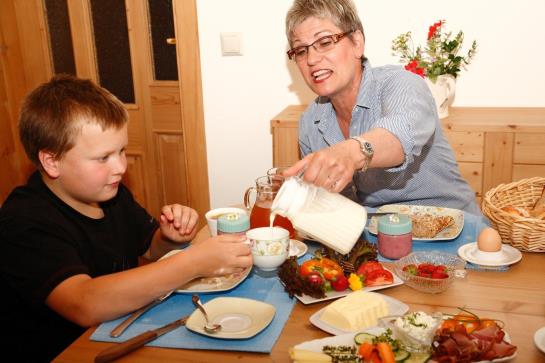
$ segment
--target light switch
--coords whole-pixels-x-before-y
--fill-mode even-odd
[[[220,35],[221,39],[221,43],[222,53],[223,56],[242,56],[242,33],[238,32],[222,32]]]

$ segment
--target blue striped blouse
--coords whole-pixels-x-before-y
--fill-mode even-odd
[[[375,128],[384,128],[398,137],[404,150],[405,160],[402,165],[392,168],[373,168],[361,173],[355,173],[352,184],[342,192],[366,206],[377,207],[386,204],[405,204],[439,206],[461,209],[480,216],[480,211],[475,201],[475,193],[460,174],[452,149],[443,134],[434,101],[429,88],[421,77],[405,70],[399,66],[385,66],[373,68],[367,60],[364,64],[364,72],[350,126],[350,136],[356,136]],[[303,113],[299,122],[299,145],[303,156],[345,140],[337,121],[335,112],[328,98],[319,96]]]

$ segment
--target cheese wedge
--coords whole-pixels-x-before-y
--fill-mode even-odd
[[[335,301],[326,307],[319,319],[332,326],[342,330],[354,332],[363,329],[377,325],[379,318],[389,315],[389,309],[387,304],[379,294],[358,290],[342,298]]]
[[[291,347],[289,350],[290,357],[294,363],[297,362],[303,363],[304,362],[332,362],[332,358],[327,354],[304,350],[298,349]]]

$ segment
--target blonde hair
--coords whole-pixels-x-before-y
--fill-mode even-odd
[[[292,41],[293,33],[295,28],[307,19],[311,17],[315,17],[321,19],[329,19],[344,32],[360,30],[364,37],[363,27],[355,6],[351,0],[295,0],[286,15],[286,34],[290,47],[293,46]]]

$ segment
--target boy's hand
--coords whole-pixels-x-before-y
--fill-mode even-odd
[[[164,206],[161,211],[162,213],[160,217],[160,228],[163,236],[175,242],[187,242],[192,240],[195,236],[197,232],[198,215],[196,211],[189,207],[178,204],[173,204]]]

